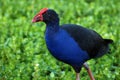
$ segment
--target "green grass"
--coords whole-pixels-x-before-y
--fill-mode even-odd
[[[111,54],[108,54],[98,59],[87,61],[90,66],[96,79],[97,80],[120,80],[120,1],[118,0],[70,0],[17,0],[0,0],[0,80],[75,80],[75,73],[73,69],[69,66],[68,65],[58,61],[50,55],[50,54],[46,48],[44,37],[45,24],[44,23],[40,23],[32,24],[31,21],[32,19],[35,15],[40,9],[46,7],[54,9],[59,15],[61,24],[69,23],[78,24],[94,30],[98,32],[104,38],[109,38],[114,40],[114,44],[112,45],[111,46]],[[82,69],[81,74],[80,72],[81,80],[90,80],[86,70]]]

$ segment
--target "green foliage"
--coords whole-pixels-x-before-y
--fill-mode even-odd
[[[53,58],[48,51],[45,44],[44,37],[45,24],[44,23],[40,23],[32,24],[31,21],[35,14],[42,8],[46,7],[51,8],[57,11],[61,20],[60,24],[69,23],[77,24],[93,29],[99,33],[105,38],[110,38],[114,40],[114,44],[112,45],[111,46],[111,54],[106,55],[96,60],[92,60],[88,61],[88,63],[93,72],[95,76],[96,80],[120,80],[120,26],[120,1],[118,0],[70,0],[18,0],[0,0],[0,80],[75,80],[75,74],[72,68],[66,64],[60,62]],[[80,74],[81,76],[81,80],[89,80],[89,77],[86,71],[83,68]],[[41,26],[39,27],[36,26]]]

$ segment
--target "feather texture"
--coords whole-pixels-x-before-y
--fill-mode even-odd
[[[114,42],[110,39],[103,39],[99,34],[94,31],[90,29],[85,28],[81,26],[72,24],[67,24],[60,26],[69,33],[79,45],[79,47],[86,51],[87,51],[87,52],[91,58],[98,57],[100,57],[104,54],[108,52],[109,47],[108,44]],[[99,55],[100,54],[102,55]]]
[[[100,57],[106,53],[108,52],[109,48],[109,44],[113,42],[111,39],[104,39],[96,32],[92,30],[85,28],[81,26],[71,24],[67,24],[60,26],[59,23],[59,18],[57,14],[54,10],[48,9],[42,9],[38,15],[34,17],[33,22],[35,22],[42,21],[46,23],[45,39],[47,47],[51,54],[57,59],[72,66],[77,73],[79,73],[81,68],[83,64],[83,63],[92,58],[95,58]],[[41,18],[38,17],[41,16]],[[42,13],[44,14],[41,14]]]

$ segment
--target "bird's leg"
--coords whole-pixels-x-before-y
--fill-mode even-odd
[[[87,63],[85,62],[83,65],[84,67],[87,71],[89,75],[91,80],[95,80],[94,76],[93,76],[92,72],[89,67]]]
[[[76,80],[80,80],[80,78],[79,73],[76,73]]]

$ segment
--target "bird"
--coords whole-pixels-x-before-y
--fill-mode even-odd
[[[86,28],[80,25],[72,24],[66,24],[60,25],[59,22],[60,20],[58,14],[52,9],[47,8],[43,8],[33,17],[32,22],[33,23],[40,22],[44,22],[46,24],[45,35],[45,40],[48,51],[50,52],[52,56],[56,58],[56,59],[65,63],[71,66],[74,70],[76,74],[76,80],[80,80],[80,78],[79,74],[81,70],[82,66],[84,66],[87,71],[89,75],[91,80],[95,80],[95,79],[87,63],[87,61],[91,59],[95,59],[101,57],[105,54],[109,52],[109,44],[113,43],[113,40],[111,39],[104,39],[95,31],[91,29]]]

